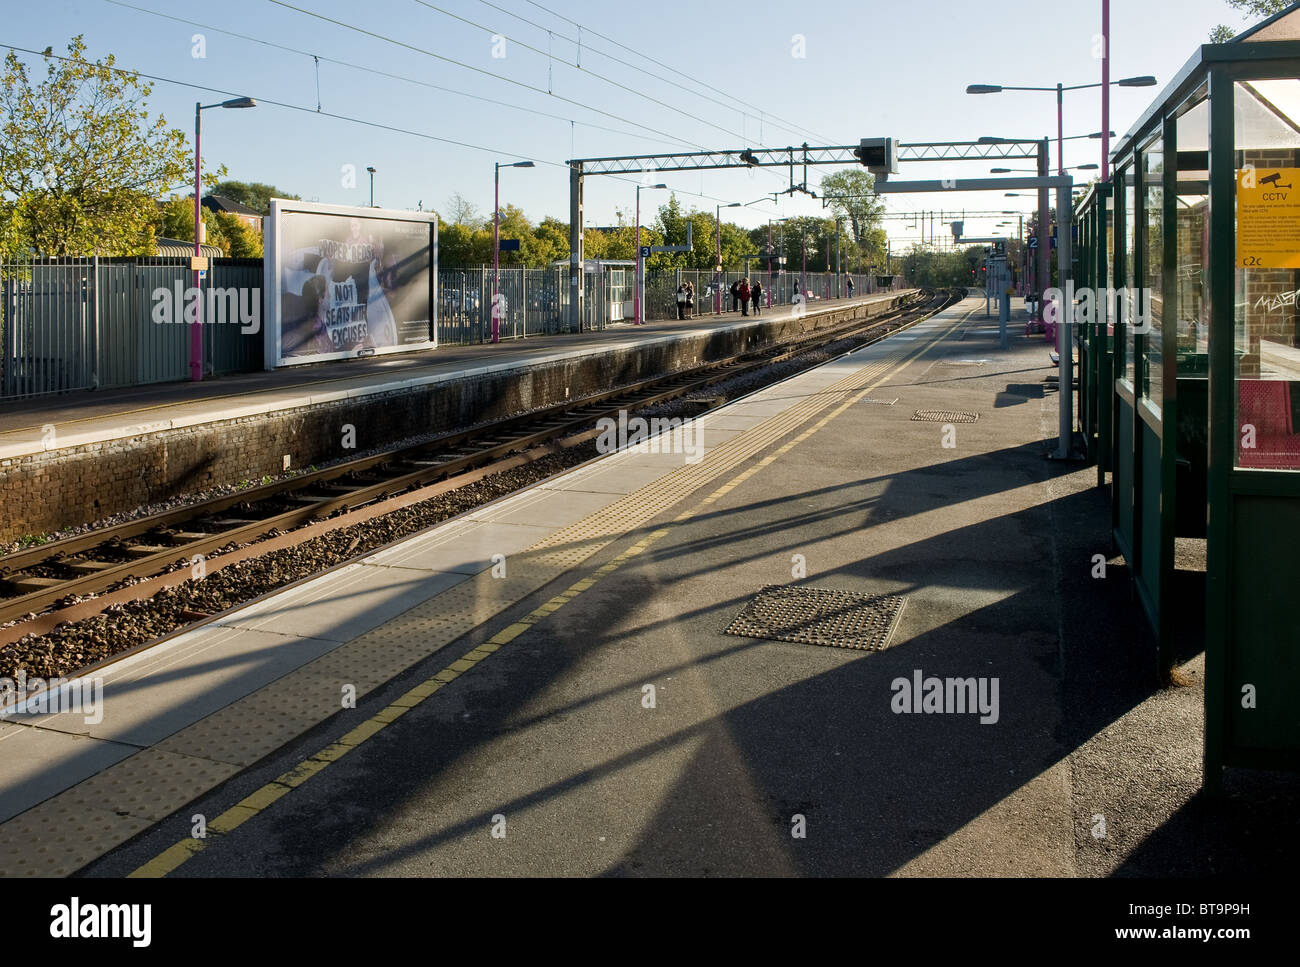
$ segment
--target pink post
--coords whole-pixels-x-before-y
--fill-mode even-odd
[[[773,250],[772,223],[769,218],[768,270],[769,282],[766,293],[766,307],[770,309],[772,304],[773,267]]]
[[[194,256],[198,259],[201,255],[201,230],[202,226],[200,185],[201,159],[201,104],[196,101],[195,128],[195,197]],[[196,316],[190,330],[190,368],[192,381],[202,381],[203,353],[202,312],[203,300],[200,296],[196,301]],[[193,271],[193,283],[196,290],[200,288],[200,272],[196,267]]]
[[[639,209],[639,195],[642,186],[638,185],[636,191],[636,243],[634,291],[634,316],[633,325],[641,325],[641,281],[642,275],[641,232]]]
[[[491,342],[495,344],[499,343],[499,311],[498,302],[499,272],[499,173],[500,163],[494,163],[494,176],[495,188],[494,192],[493,253],[493,277],[492,296],[490,304],[491,326]]]
[[[1100,179],[1103,183],[1109,180],[1109,168],[1108,164],[1109,148],[1109,0],[1102,0],[1102,25],[1103,47],[1102,70],[1102,107],[1101,146],[1102,156],[1100,164]]]

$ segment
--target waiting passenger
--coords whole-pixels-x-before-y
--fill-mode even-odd
[[[694,284],[690,281],[685,282],[686,290],[686,318],[689,319],[693,318],[693,312],[695,303],[694,296]]]
[[[748,279],[743,277],[737,284],[737,293],[739,298],[743,317],[749,315],[748,311],[751,292]]]
[[[684,283],[679,285],[676,291],[677,315],[678,320],[684,320],[685,316],[687,300],[687,291]]]
[[[759,315],[763,293],[763,289],[760,281],[756,279],[753,284],[751,291],[751,296],[755,315]]]

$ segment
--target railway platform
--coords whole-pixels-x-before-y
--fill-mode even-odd
[[[67,711],[5,724],[0,735],[0,845],[7,874],[168,875],[1091,875],[1287,870],[1300,852],[1291,816],[1297,795],[1294,777],[1277,779],[1269,795],[1217,806],[1198,799],[1201,670],[1189,632],[1188,687],[1159,690],[1120,561],[1108,557],[1109,506],[1088,469],[1045,460],[1055,429],[1054,372],[1041,339],[1016,336],[1004,351],[981,300],[967,299],[927,321],[675,428],[654,446],[608,456],[248,606],[106,668],[98,723]]]
[[[802,307],[775,307],[745,318],[736,312],[572,335],[539,337],[493,345],[449,346],[423,352],[287,368],[196,383],[169,383],[128,389],[76,393],[7,403],[0,414],[0,541],[57,532],[193,493],[276,476],[382,448],[414,433],[440,431],[546,406],[776,341],[789,334],[887,310],[911,293],[899,291],[841,300],[816,300]]]

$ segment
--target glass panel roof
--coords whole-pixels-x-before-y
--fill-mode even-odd
[[[1288,148],[1294,147],[1300,130],[1296,122],[1300,120],[1300,79],[1245,81],[1237,88],[1236,108],[1236,145],[1263,148],[1274,146]]]

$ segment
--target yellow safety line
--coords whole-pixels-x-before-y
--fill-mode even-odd
[[[288,772],[272,780],[212,820],[207,826],[209,836],[229,833],[357,747],[460,676],[538,623],[556,612],[671,532],[672,526],[685,522],[807,439],[949,335],[975,312],[973,308],[964,318],[889,369],[879,379],[859,391],[807,429],[673,519],[670,525],[653,531],[596,570],[465,654]],[[128,875],[132,878],[156,878],[168,875],[206,847],[208,840],[189,837],[179,841]]]

